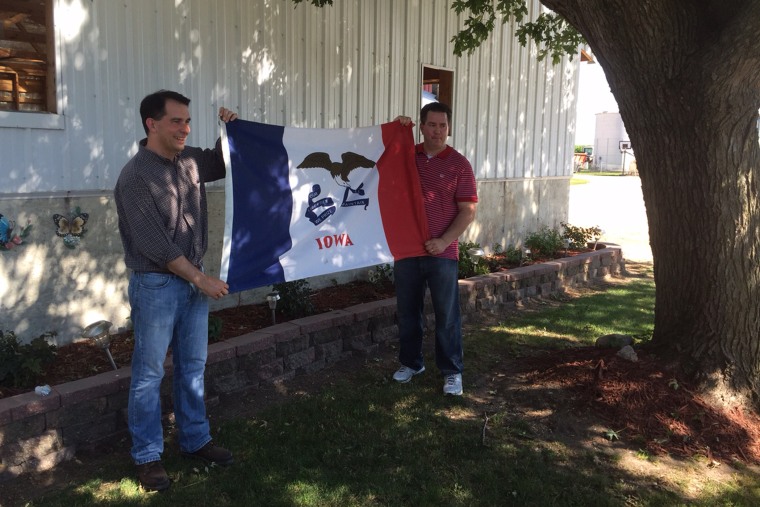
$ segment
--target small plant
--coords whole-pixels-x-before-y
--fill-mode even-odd
[[[208,320],[208,339],[209,343],[214,343],[220,340],[223,324],[223,320],[219,317],[215,315],[209,315]]]
[[[302,279],[273,285],[273,289],[279,293],[280,299],[278,303],[278,308],[286,315],[290,317],[301,317],[313,314],[315,310],[312,302],[310,298],[311,292],[308,281]]]
[[[522,259],[523,254],[521,249],[515,246],[510,245],[505,251],[504,254],[505,258],[508,263],[513,264],[519,265]]]
[[[619,432],[623,431],[622,430],[618,430],[616,431],[612,429],[607,429],[604,434],[607,439],[611,441],[618,440],[620,439]]]
[[[505,251],[500,244],[494,244],[492,248],[493,249],[493,253],[483,258],[482,260],[488,268],[489,273],[498,271],[502,268],[509,267],[516,267],[520,265],[522,258],[522,250],[510,244]]]
[[[475,248],[480,248],[479,243],[467,242],[461,242],[459,245],[458,278],[463,279],[482,274],[486,274],[490,272],[488,265],[485,262],[481,263],[469,253],[469,250]]]
[[[602,235],[602,230],[597,226],[586,228],[575,226],[561,221],[561,225],[564,229],[564,232],[561,238],[569,240],[569,247],[577,249],[580,248],[586,248],[589,242],[598,241]]]
[[[544,226],[536,232],[530,233],[524,241],[526,247],[531,250],[531,256],[535,258],[542,257],[546,257],[551,258],[555,257],[558,252],[564,248],[564,242],[561,235],[556,229],[552,229],[546,226]]]
[[[380,286],[393,283],[393,267],[389,264],[385,264],[383,265],[378,265],[368,271],[368,280],[373,284]]]
[[[0,385],[18,388],[27,388],[32,386],[35,380],[54,359],[56,354],[56,346],[48,343],[46,338],[56,335],[52,333],[46,333],[34,339],[28,344],[20,344],[13,331],[0,331]]]

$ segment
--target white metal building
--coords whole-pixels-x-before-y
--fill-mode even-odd
[[[619,112],[605,112],[595,114],[596,120],[594,146],[593,154],[594,158],[593,165],[603,171],[619,171],[623,173],[631,173],[631,165],[635,160],[635,155],[621,116]]]
[[[117,328],[126,325],[129,312],[126,291],[128,276],[123,262],[112,190],[122,166],[136,152],[137,142],[143,137],[138,108],[143,95],[165,87],[190,96],[193,129],[190,144],[210,147],[220,132],[215,115],[220,105],[238,111],[241,118],[280,125],[327,128],[366,126],[389,121],[401,114],[417,117],[423,90],[435,90],[441,100],[450,100],[454,113],[450,143],[470,159],[478,179],[480,198],[478,217],[465,236],[484,245],[519,243],[522,237],[542,225],[556,226],[567,217],[568,183],[571,176],[579,58],[556,65],[535,61],[535,47],[521,48],[514,37],[514,24],[499,24],[486,44],[470,56],[454,57],[450,40],[462,23],[447,0],[335,0],[332,7],[319,8],[286,0],[122,0],[35,0],[45,11],[43,19],[48,29],[35,43],[47,49],[42,111],[27,111],[22,101],[0,100],[0,214],[34,226],[25,244],[0,253],[0,329],[12,329],[25,342],[46,331],[57,331],[59,345],[76,339],[84,326],[104,318]],[[223,228],[223,184],[209,189],[210,243],[205,265],[218,272]],[[81,243],[69,249],[55,233],[54,214],[69,216],[78,209],[90,216]],[[261,301],[263,291],[232,296],[216,306]],[[3,83],[3,76],[18,70],[0,64],[0,97],[21,96]],[[9,7],[0,2],[0,16],[8,17]],[[531,15],[536,15],[541,5],[530,1]],[[343,281],[363,274],[345,273]],[[18,48],[6,45],[11,56]]]

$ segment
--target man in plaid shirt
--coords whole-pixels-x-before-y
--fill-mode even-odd
[[[185,146],[190,130],[189,99],[176,92],[162,90],[144,97],[140,107],[141,119],[147,138],[140,141],[137,154],[123,167],[114,192],[126,265],[130,269],[129,296],[135,343],[131,367],[132,372],[128,411],[128,424],[133,442],[131,454],[137,467],[140,483],[146,490],[165,490],[171,483],[160,460],[163,449],[160,390],[168,348],[172,349],[174,411],[178,430],[179,445],[183,455],[222,465],[230,465],[234,459],[229,451],[212,443],[204,403],[204,374],[207,355],[208,325],[208,298],[219,299],[228,293],[228,284],[204,272],[202,261],[207,248],[208,233],[205,183],[223,178],[226,172],[219,139],[213,150]],[[220,107],[219,118],[225,122],[237,119],[236,113]]]

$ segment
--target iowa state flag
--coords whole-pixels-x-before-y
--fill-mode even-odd
[[[349,129],[312,129],[283,127],[239,120],[225,124],[223,147],[227,167],[224,247],[220,278],[228,283],[232,292],[346,270],[377,265],[412,256],[425,255],[423,243],[429,237],[418,175],[415,165],[412,127],[393,122],[373,127]]]

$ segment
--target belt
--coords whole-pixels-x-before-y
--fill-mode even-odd
[[[133,270],[134,272],[139,273],[147,273],[166,274],[168,275],[179,276],[174,273],[168,270]],[[202,263],[197,264],[192,264],[195,268],[204,273],[205,273],[205,269]]]

